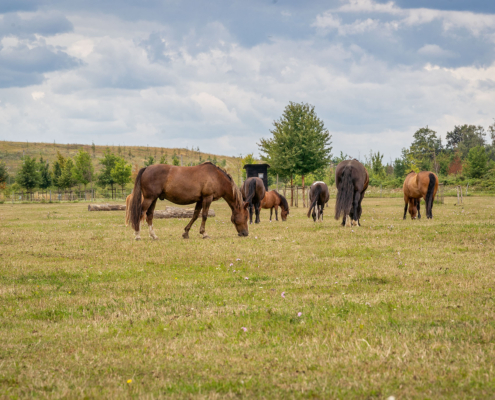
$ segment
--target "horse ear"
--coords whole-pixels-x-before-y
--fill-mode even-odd
[[[249,203],[248,202],[244,202],[243,207],[243,208],[247,210],[249,206]]]

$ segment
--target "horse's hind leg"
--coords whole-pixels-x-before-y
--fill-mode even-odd
[[[182,235],[184,239],[188,239],[189,237],[189,231],[192,226],[197,219],[201,210],[202,206],[202,201],[198,201],[196,204],[192,219],[191,220],[185,228],[183,235]]]
[[[273,207],[270,209],[270,223],[272,221]]]
[[[359,212],[358,214],[359,202],[361,197],[361,193],[355,191],[353,205],[353,217],[352,226],[359,226]]]
[[[322,202],[320,214],[321,216],[321,220],[323,223],[323,216],[324,208],[325,204],[323,203]]]
[[[276,221],[278,221],[278,205],[275,205],[275,209]]]
[[[416,202],[418,214],[418,219],[421,219],[420,208],[420,203],[421,199],[416,199]]]
[[[406,216],[408,208],[409,201],[408,198],[405,197],[404,199],[405,201],[404,213],[403,220],[407,219],[406,218]]]
[[[258,203],[255,203],[255,215],[256,213],[255,223],[260,223],[260,202],[256,202]]]
[[[208,215],[209,208],[213,200],[213,196],[210,196],[203,199],[202,208],[202,221],[200,230],[200,234],[204,235],[203,236],[203,240],[209,238],[205,231],[205,226]]]
[[[253,203],[250,203],[249,206],[249,212],[250,224],[252,224],[253,223],[252,219],[254,210],[253,209]]]
[[[154,210],[157,200],[156,198],[151,204],[146,213],[146,220],[148,224],[149,230],[149,236],[154,240],[158,239],[157,235],[154,233],[153,226],[153,218]]]
[[[142,221],[146,218],[147,220],[147,212],[148,210],[151,206],[154,201],[155,203],[157,199],[153,200],[145,198],[143,199],[142,200],[142,213],[140,217],[139,229],[135,231],[135,240],[139,240],[141,239],[140,234],[140,230]],[[151,220],[152,222],[152,217]]]

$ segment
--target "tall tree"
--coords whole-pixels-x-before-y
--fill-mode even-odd
[[[38,164],[40,180],[39,181],[39,186],[41,189],[45,189],[49,188],[52,184],[52,176],[49,168],[49,164],[48,162],[44,160],[42,156],[40,156],[40,159]]]
[[[28,156],[25,156],[20,170],[17,175],[16,182],[23,188],[29,191],[33,189],[38,186],[39,182],[39,174],[35,158],[32,158]]]
[[[469,150],[468,159],[468,169],[467,173],[470,177],[475,178],[482,178],[485,174],[487,172],[488,168],[487,162],[488,160],[485,148],[482,146],[473,147]]]
[[[438,155],[442,149],[441,138],[436,136],[436,132],[427,127],[425,128],[421,128],[415,132],[413,136],[414,140],[411,146],[410,151],[419,162],[419,166],[421,170],[429,170],[433,166],[436,172],[438,172],[438,165],[436,161],[436,155]]]
[[[115,183],[116,183],[111,174],[111,172],[115,166],[118,159],[119,158],[112,153],[108,147],[107,148],[102,159],[99,160],[100,164],[103,167],[99,175],[98,174],[97,182],[101,187],[105,187],[110,186],[112,190]]]
[[[486,132],[482,126],[468,125],[467,124],[460,126],[456,126],[452,132],[447,132],[446,139],[447,137],[447,146],[449,150],[453,150],[458,149],[461,153],[463,158],[467,157],[468,154],[471,148],[485,145],[485,140]]]
[[[52,176],[53,174],[53,183],[59,188],[61,188],[58,183],[63,169],[65,166],[66,160],[63,156],[58,150],[57,152],[57,158],[53,165],[52,169],[53,171]]]
[[[75,176],[75,168],[73,160],[71,158],[67,158],[64,167],[60,176],[58,180],[58,184],[57,186],[63,189],[70,189],[77,184],[77,180]]]
[[[316,171],[328,165],[331,160],[331,137],[322,120],[317,117],[314,106],[308,104],[291,102],[286,107],[280,119],[274,122],[274,128],[270,131],[274,137],[270,139],[262,139],[258,145],[263,154],[263,158],[276,170],[287,176],[291,176],[291,187],[293,174],[299,174],[302,178],[304,200],[304,175]]]
[[[83,184],[85,189],[86,189],[87,184],[93,182],[94,170],[93,163],[92,165],[90,154],[82,149],[80,149],[78,153],[75,157],[75,163],[74,174],[76,179],[79,183]]]
[[[125,162],[124,158],[119,158],[116,163],[115,166],[111,172],[112,178],[114,179],[115,183],[119,185],[123,191],[126,184],[131,181],[132,167],[131,165]]]

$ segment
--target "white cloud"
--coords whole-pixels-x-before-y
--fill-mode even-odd
[[[43,92],[32,92],[31,94],[33,99],[36,101],[44,98],[45,97],[45,93]]]

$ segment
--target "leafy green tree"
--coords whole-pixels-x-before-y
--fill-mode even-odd
[[[110,186],[112,190],[115,183],[116,183],[111,174],[111,172],[115,166],[118,159],[119,158],[112,153],[108,147],[107,148],[102,159],[99,160],[100,164],[103,167],[99,175],[98,174],[97,182],[99,186],[104,187]]]
[[[436,159],[436,155],[439,154],[442,149],[441,138],[437,137],[436,132],[427,127],[425,128],[421,128],[415,132],[413,136],[414,140],[411,146],[410,151],[414,157],[418,162],[418,166],[420,170],[430,170]]]
[[[396,158],[393,165],[394,170],[394,174],[396,178],[404,178],[409,171],[407,160],[403,158]]]
[[[160,159],[160,164],[167,164],[168,162],[167,157],[166,155],[162,155]]]
[[[466,158],[471,148],[485,145],[485,139],[486,133],[482,126],[469,125],[464,125],[460,126],[456,126],[452,132],[447,132],[446,139],[447,137],[447,149],[452,150],[458,149],[462,153],[462,158]]]
[[[492,146],[495,146],[495,122],[488,127],[488,131],[490,134],[490,135],[492,142]]]
[[[97,157],[96,156],[96,147],[94,143],[95,142],[92,142],[92,146],[91,146],[92,148],[93,158]]]
[[[468,160],[468,164],[467,173],[469,177],[476,178],[482,178],[485,174],[487,172],[488,168],[487,162],[488,160],[485,148],[482,146],[477,146],[469,149]]]
[[[308,104],[291,102],[286,107],[280,119],[274,122],[274,129],[270,131],[274,137],[270,139],[262,139],[258,145],[263,154],[263,159],[269,162],[274,171],[282,175],[291,176],[291,186],[294,174],[301,175],[303,187],[304,189],[304,176],[327,166],[331,160],[331,137],[322,120],[317,117],[314,106]]]
[[[64,167],[60,176],[58,180],[58,187],[64,189],[70,189],[77,184],[77,180],[75,174],[75,166],[73,161],[71,158],[67,158]]]
[[[180,161],[178,156],[175,154],[174,154],[172,159],[172,163],[174,166],[178,166],[180,165]]]
[[[384,178],[385,176],[385,168],[383,164],[383,159],[384,155],[379,152],[374,153],[370,151],[369,159],[367,156],[367,163],[370,170],[372,176],[376,178]]]
[[[35,159],[28,156],[25,156],[20,170],[17,175],[16,182],[23,188],[29,191],[33,189],[39,185],[40,175],[39,177],[38,167]]]
[[[335,165],[337,165],[341,162],[350,159],[350,156],[346,154],[344,154],[341,150],[339,156],[335,156],[332,161]]]
[[[155,160],[153,156],[152,155],[148,155],[150,156],[146,159],[145,159],[144,163],[145,167],[147,167],[154,164],[155,162]]]
[[[75,178],[79,183],[83,184],[85,189],[86,189],[87,184],[93,181],[94,172],[94,168],[91,159],[90,154],[85,151],[80,149],[78,153],[75,157],[75,165],[74,172]]]
[[[6,164],[2,161],[0,161],[0,185],[1,187],[5,187],[6,184],[9,176],[7,170]]]
[[[119,185],[124,190],[126,184],[130,182],[131,180],[132,168],[131,164],[127,164],[123,158],[119,158],[111,172],[112,178],[114,179],[115,183]]]
[[[52,171],[53,179],[53,183],[59,188],[58,182],[62,173],[62,171],[65,166],[66,160],[63,156],[58,150],[57,152],[57,159],[54,163],[52,168],[53,172]]]
[[[49,188],[52,184],[52,176],[49,167],[49,163],[42,158],[44,157],[41,156],[38,164],[40,181],[39,179],[39,186],[41,189],[45,189]]]

